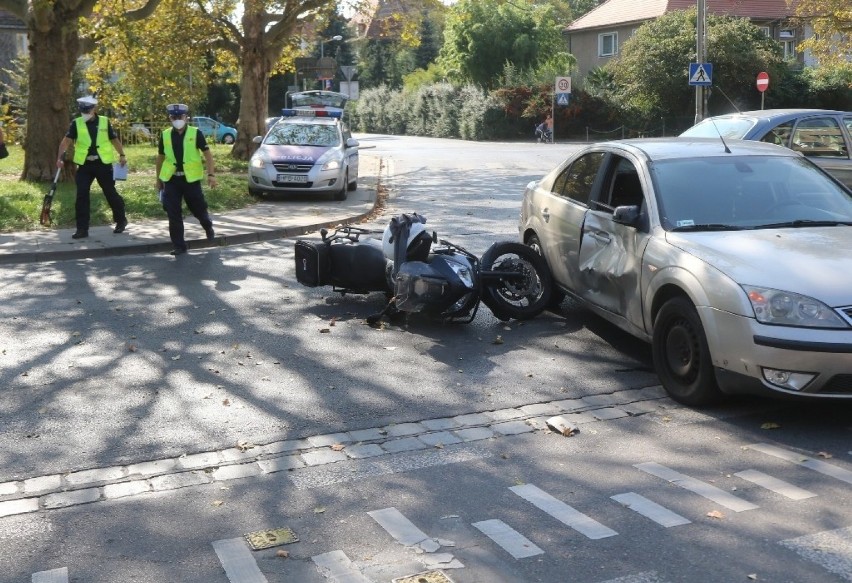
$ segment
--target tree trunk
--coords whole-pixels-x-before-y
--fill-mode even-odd
[[[269,49],[265,47],[263,30],[264,22],[262,12],[248,12],[252,3],[246,2],[242,21],[244,31],[242,52],[240,57],[241,73],[240,87],[241,89],[238,137],[231,152],[233,158],[247,161],[258,146],[252,141],[255,136],[266,134],[265,120],[267,116],[268,100],[268,81],[271,71],[271,62],[268,57]]]
[[[52,180],[56,170],[57,149],[70,123],[69,106],[71,99],[71,79],[79,48],[77,16],[62,10],[57,4],[48,24],[36,22],[32,15],[28,19],[29,51],[30,55],[26,134],[24,142],[25,155],[22,179],[41,181]]]

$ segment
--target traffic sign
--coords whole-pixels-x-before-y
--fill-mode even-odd
[[[556,97],[556,101],[557,105],[564,106],[569,106],[569,99],[570,93],[557,93]]]
[[[562,93],[571,93],[571,77],[556,77],[555,89],[555,93],[559,94]]]
[[[708,86],[712,85],[712,64],[708,63],[690,63],[689,68],[689,85],[696,86]]]
[[[757,76],[756,82],[756,86],[758,91],[762,92],[766,91],[769,85],[769,75],[765,72],[760,72]]]

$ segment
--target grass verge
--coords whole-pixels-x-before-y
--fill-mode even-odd
[[[24,160],[24,153],[20,146],[8,144],[10,156],[0,161],[0,232],[30,231],[47,229],[38,223],[43,199],[51,187],[49,182],[40,183],[19,180]],[[127,181],[116,181],[118,193],[124,198],[128,218],[131,222],[146,219],[166,219],[166,215],[158,201],[155,185],[155,169],[156,145],[141,145],[125,146],[129,167],[129,175]],[[215,161],[218,185],[214,189],[204,184],[205,197],[212,213],[247,207],[257,201],[247,191],[247,162],[234,160],[230,156],[231,146],[218,144],[211,147]],[[73,181],[60,181],[52,206],[54,224],[49,228],[69,228],[75,226],[75,209],[76,186]],[[112,224],[112,214],[99,186],[94,181],[91,196],[91,226]]]

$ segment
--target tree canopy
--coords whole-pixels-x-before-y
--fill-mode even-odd
[[[651,22],[642,25],[622,47],[619,57],[605,67],[612,73],[614,86],[614,101],[639,116],[650,120],[674,113],[687,114],[694,103],[692,96],[694,89],[688,85],[688,67],[696,58],[696,9],[670,12]],[[770,77],[780,81],[788,74],[780,46],[746,19],[707,14],[707,60],[713,64],[714,92],[711,99],[720,102],[730,100],[743,106],[755,97],[754,79],[759,71],[768,71]]]
[[[832,70],[844,70],[848,73],[852,73],[852,17],[852,3],[848,0],[798,0],[795,10],[796,17],[802,25],[808,26],[812,29],[814,34],[803,42],[799,48],[810,51],[819,62],[821,68]],[[792,0],[788,0],[788,4],[792,4]]]
[[[565,42],[561,34],[562,25],[557,22],[554,11],[550,5],[518,4],[503,0],[461,0],[449,9],[444,32],[444,43],[440,52],[438,63],[451,79],[461,82],[470,82],[492,88],[499,79],[507,62],[520,69],[534,69],[541,63],[560,55],[567,55]]]

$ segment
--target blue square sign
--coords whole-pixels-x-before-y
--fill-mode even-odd
[[[689,85],[694,86],[708,86],[712,85],[712,64],[708,63],[690,63],[689,70]]]

